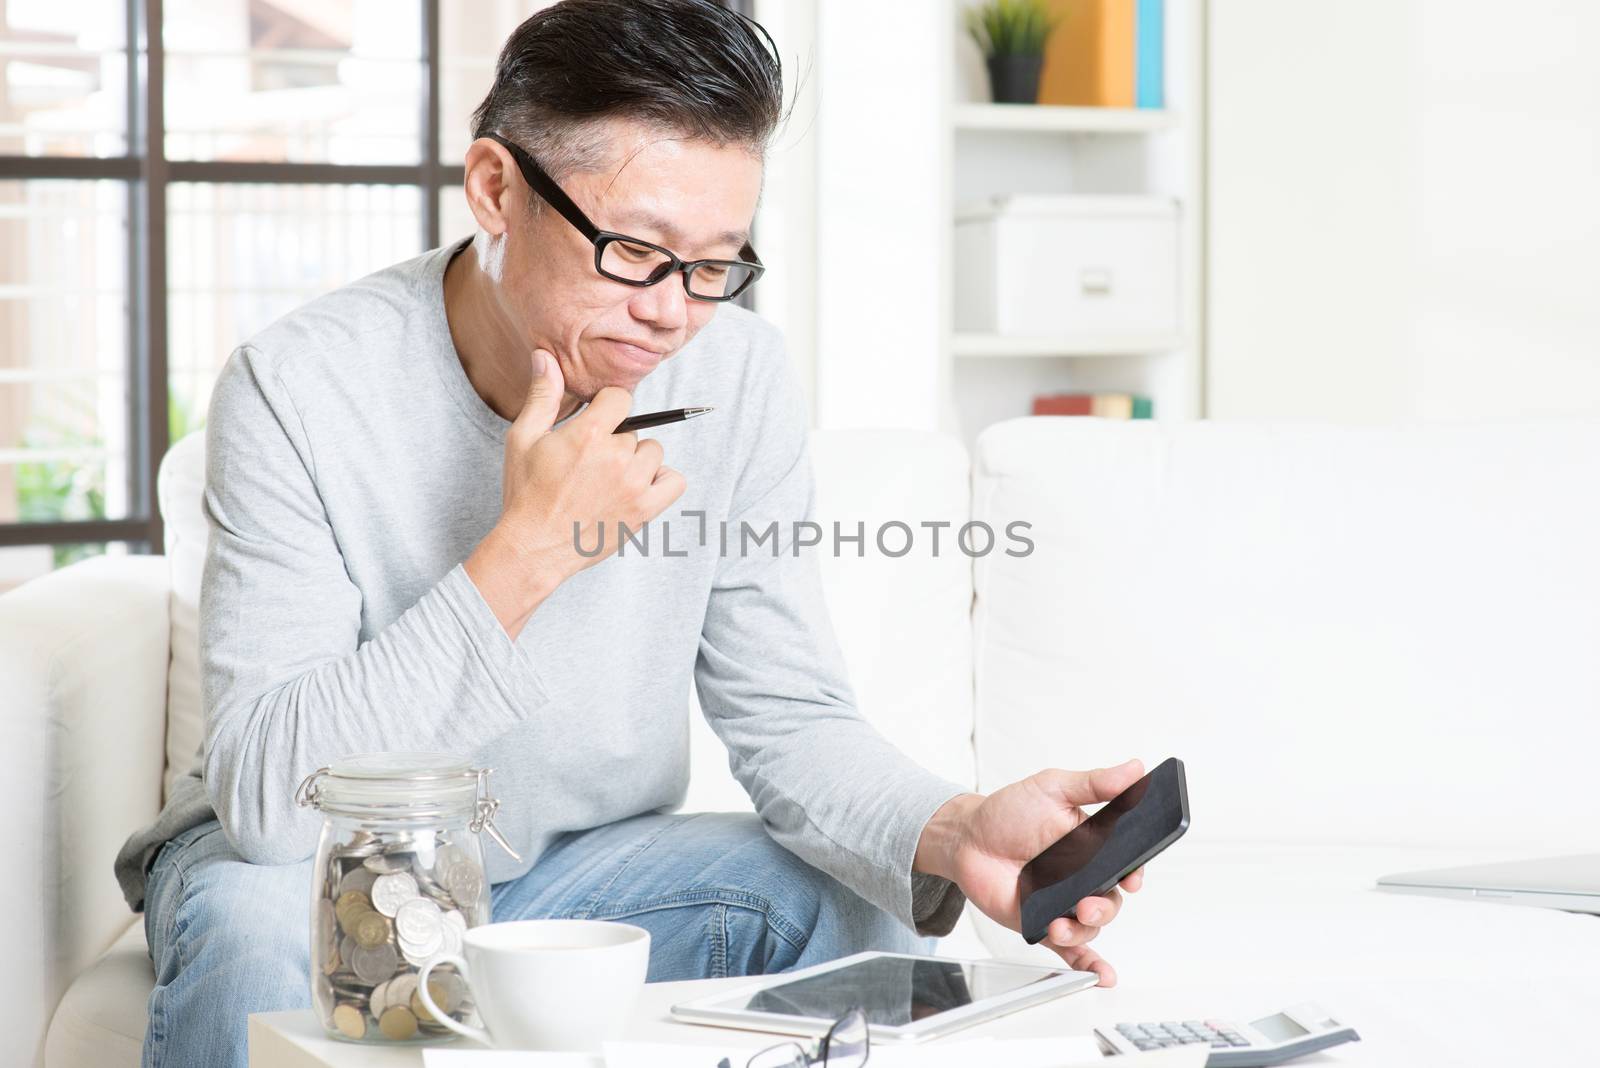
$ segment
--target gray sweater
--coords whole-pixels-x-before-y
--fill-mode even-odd
[[[771,835],[788,849],[925,934],[948,933],[963,900],[950,882],[909,872],[922,825],[960,787],[919,769],[860,716],[827,616],[814,551],[790,552],[794,521],[810,518],[812,494],[804,411],[776,328],[737,306],[722,306],[692,342],[637,386],[633,412],[713,404],[713,415],[649,432],[688,481],[686,493],[650,527],[671,524],[671,558],[652,530],[651,553],[609,558],[560,585],[511,641],[461,566],[500,515],[504,439],[509,425],[475,393],[453,348],[443,304],[442,272],[459,244],[398,264],[318,299],[273,324],[232,354],[215,385],[208,418],[205,508],[210,532],[200,603],[202,688],[207,730],[201,764],[177,785],[157,823],[133,835],[117,858],[117,875],[132,908],[142,907],[145,872],[162,842],[214,815],[244,859],[269,865],[303,860],[314,852],[321,817],[292,803],[304,775],[347,754],[384,750],[453,750],[493,768],[499,827],[524,859],[520,865],[486,842],[491,881],[522,875],[556,835],[682,804],[688,781],[690,683]],[[740,522],[760,532],[776,519],[781,539],[738,552]],[[717,523],[730,523],[729,552],[722,553]]]

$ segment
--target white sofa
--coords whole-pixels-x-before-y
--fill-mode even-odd
[[[894,740],[942,773],[992,787],[1049,764],[1078,767],[1178,754],[1188,764],[1194,824],[1099,944],[1123,975],[1118,991],[1078,995],[1112,1018],[1247,1014],[1311,997],[1353,1020],[1367,1041],[1323,1056],[1330,1064],[1577,1063],[1592,1057],[1586,1024],[1600,998],[1600,917],[1378,893],[1371,882],[1390,869],[1595,849],[1600,808],[1593,769],[1600,725],[1600,426],[1567,424],[1375,429],[1026,419],[990,429],[972,462],[951,438],[905,432],[820,432],[814,438],[819,518],[867,528],[866,557],[823,558],[830,603],[864,710]],[[176,445],[163,467],[159,499],[169,527],[167,556],[91,560],[0,597],[4,799],[15,837],[0,904],[9,928],[4,984],[18,1063],[107,1066],[136,1064],[151,976],[140,927],[121,904],[109,865],[122,836],[158,811],[165,772],[197,745],[196,600],[206,531],[198,507],[203,447],[198,436]],[[934,557],[922,522],[1031,523],[1032,555],[967,558],[945,534]],[[691,807],[745,807],[709,734],[697,725]],[[968,913],[952,951],[1019,954],[1021,941]],[[886,559],[870,534],[891,519],[918,530],[915,551]]]

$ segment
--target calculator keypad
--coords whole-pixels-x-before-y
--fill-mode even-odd
[[[1205,1043],[1216,1049],[1224,1049],[1248,1047],[1250,1043],[1229,1022],[1213,1020],[1207,1021],[1191,1020],[1140,1024],[1126,1023],[1117,1025],[1117,1031],[1140,1051],[1151,1050],[1186,1044]]]

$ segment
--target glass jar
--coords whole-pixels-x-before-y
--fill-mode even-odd
[[[511,853],[492,822],[499,803],[487,795],[488,769],[474,769],[458,757],[436,753],[384,753],[348,757],[307,777],[295,794],[298,805],[317,808],[325,817],[313,870],[310,923],[310,976],[313,1007],[329,1034],[349,1041],[399,1043],[450,1036],[416,995],[417,972],[433,956],[460,953],[464,931],[490,921],[489,888],[478,831],[486,831]],[[435,1004],[463,1023],[476,1017],[464,983],[451,965],[432,970],[429,991]]]

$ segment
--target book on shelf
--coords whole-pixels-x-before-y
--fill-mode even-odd
[[[1047,105],[1164,108],[1165,0],[1049,0],[1049,7],[1058,24],[1047,41],[1038,102]]]
[[[1116,419],[1153,419],[1153,403],[1150,398],[1130,393],[1066,393],[1035,396],[1031,413],[1036,416],[1091,416]]]

